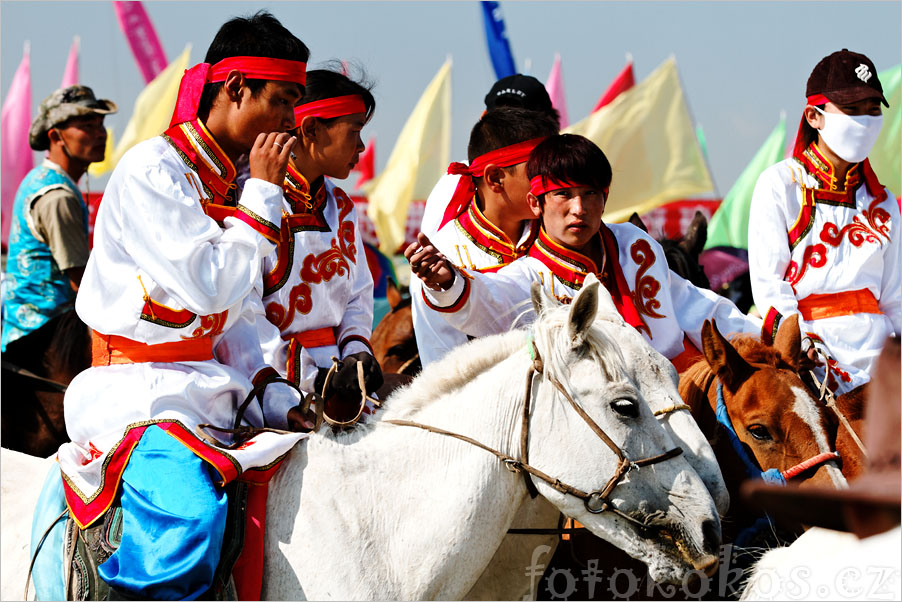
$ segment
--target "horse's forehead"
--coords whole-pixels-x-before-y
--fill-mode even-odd
[[[811,427],[810,422],[816,422],[815,426],[819,426],[823,413],[816,401],[810,394],[801,379],[791,371],[773,368],[763,368],[754,371],[745,383],[737,390],[736,397],[739,402],[738,407],[748,413],[754,412],[759,415],[781,424],[787,430],[796,430],[802,422]],[[807,411],[801,414],[794,409],[799,405],[804,405]]]

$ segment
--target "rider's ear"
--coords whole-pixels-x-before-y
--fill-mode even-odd
[[[536,218],[541,218],[542,214],[542,207],[538,197],[531,192],[527,192],[527,203],[531,211]]]
[[[500,194],[504,189],[503,179],[505,174],[503,169],[497,165],[491,163],[485,166],[483,177],[485,184],[493,193]]]

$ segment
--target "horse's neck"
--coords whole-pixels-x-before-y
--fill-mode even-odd
[[[348,570],[367,565],[378,575],[418,566],[435,576],[461,571],[460,563],[482,563],[476,577],[494,553],[526,492],[518,476],[508,472],[494,455],[465,442],[412,427],[387,424],[383,421],[403,418],[469,436],[497,450],[517,456],[512,443],[518,433],[527,360],[525,356],[506,359],[456,391],[444,395],[410,414],[404,412],[404,393],[388,402],[380,420],[356,433],[340,436],[319,435],[311,438],[304,453],[295,449],[272,486],[268,505],[275,541],[293,541],[292,533],[303,533],[303,542],[320,542],[311,548],[300,540],[295,554],[300,564],[320,554]],[[357,597],[394,597],[400,593],[375,590],[364,583],[345,593]],[[404,593],[415,598],[445,596],[448,592],[438,592],[427,589]],[[453,546],[454,554],[434,549],[437,541]],[[372,559],[373,549],[385,550],[392,552]],[[472,583],[467,586],[455,595],[464,595]]]

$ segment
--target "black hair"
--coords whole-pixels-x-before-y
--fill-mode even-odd
[[[601,149],[592,141],[582,136],[573,134],[559,134],[548,138],[533,149],[526,166],[527,175],[530,179],[540,175],[557,180],[577,182],[603,190],[608,189],[612,180],[612,169],[609,161]],[[543,195],[538,199],[542,205],[544,201]]]
[[[309,49],[304,43],[290,32],[268,11],[262,10],[248,17],[235,17],[222,25],[208,48],[204,62],[214,65],[224,59],[237,56],[253,56],[307,62],[309,58]],[[205,84],[199,105],[198,114],[203,116],[207,115],[224,82]],[[249,79],[247,85],[254,97],[265,87],[267,80]]]
[[[803,115],[801,131],[798,133],[804,143],[804,148],[807,148],[813,142],[817,142],[819,134],[818,130],[810,125],[805,117]],[[825,110],[826,104],[822,104],[818,105],[811,105],[816,106],[822,110]]]
[[[373,84],[369,81],[361,68],[357,66],[353,67],[360,73],[353,79],[344,73],[344,65],[336,62],[331,62],[324,65],[329,68],[308,71],[304,96],[298,106],[320,100],[349,95],[358,95],[362,97],[366,110],[366,122],[370,120],[375,110],[375,99],[371,91]],[[320,120],[327,125],[334,121],[338,117]]]
[[[559,130],[557,122],[547,113],[525,109],[520,107],[503,106],[494,108],[486,112],[471,130],[468,147],[468,157],[471,162],[476,158],[489,152],[502,148],[537,138],[556,135]]]
[[[529,107],[526,101],[518,96],[511,94],[506,94],[496,99],[493,108],[504,107],[515,107],[526,108],[532,110],[536,110],[547,115],[556,122],[559,131],[560,127],[560,112],[552,106],[541,108]]]

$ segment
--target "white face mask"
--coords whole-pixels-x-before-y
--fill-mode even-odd
[[[813,107],[824,116],[824,126],[819,131],[821,137],[828,147],[838,156],[845,161],[851,163],[858,163],[867,157],[881,130],[883,115],[859,115],[853,116],[842,113],[826,112],[817,107]]]

